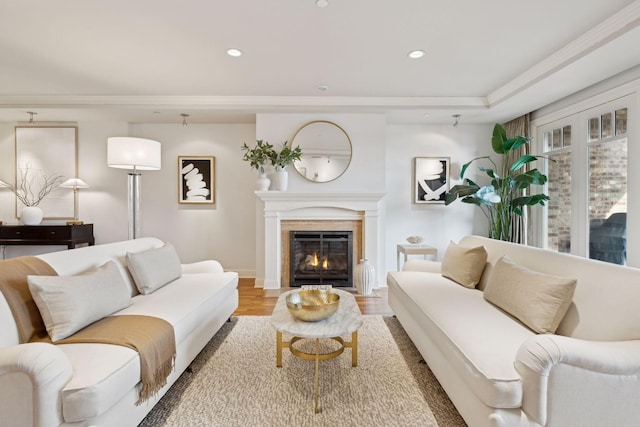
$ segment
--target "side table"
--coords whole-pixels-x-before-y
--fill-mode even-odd
[[[437,248],[428,245],[422,244],[397,244],[397,270],[400,271],[400,255],[403,254],[404,256],[404,262],[406,263],[408,255],[417,254],[422,254],[426,260],[427,255],[430,255],[434,257],[434,260],[437,256]]]

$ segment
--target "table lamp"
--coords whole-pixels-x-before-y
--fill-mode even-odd
[[[140,214],[140,175],[139,170],[157,170],[161,169],[161,145],[159,142],[143,138],[129,137],[110,137],[108,140],[107,154],[109,167],[132,170],[128,176],[128,207],[129,239],[134,239],[140,236],[141,225]]]
[[[71,178],[60,184],[60,187],[67,188],[72,188],[74,195],[74,220],[65,222],[68,225],[79,225],[83,224],[83,221],[80,221],[78,215],[78,189],[83,188],[90,188],[83,180],[76,178]]]

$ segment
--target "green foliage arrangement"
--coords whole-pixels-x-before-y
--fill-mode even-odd
[[[254,168],[261,174],[265,174],[264,165],[269,161],[270,161],[273,155],[273,146],[267,142],[262,140],[256,140],[256,147],[251,148],[245,142],[241,148],[244,152],[243,160],[249,162],[252,168]]]
[[[295,161],[299,161],[302,153],[302,150],[300,146],[293,148],[289,145],[287,140],[282,145],[281,151],[277,152],[273,151],[270,157],[271,163],[278,171],[278,169],[282,170],[287,166]]]
[[[547,177],[537,169],[526,170],[526,165],[543,157],[526,154],[521,156],[509,165],[509,157],[510,153],[529,143],[531,138],[520,136],[507,140],[505,128],[501,124],[496,124],[493,131],[492,142],[493,151],[502,157],[500,169],[490,156],[477,157],[462,166],[460,176],[464,183],[453,187],[447,195],[445,203],[447,206],[459,198],[462,202],[473,204],[479,207],[488,219],[489,225],[489,237],[494,239],[511,241],[512,220],[515,215],[523,216],[523,206],[543,205],[550,199],[547,195],[540,193],[528,195],[526,191],[531,185],[544,185],[547,181]],[[472,162],[484,159],[490,162],[493,168],[480,167],[479,170],[484,172],[491,179],[490,184],[482,186],[463,176]]]

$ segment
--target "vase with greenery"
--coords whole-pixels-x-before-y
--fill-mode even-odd
[[[288,172],[286,171],[286,167],[296,161],[299,161],[302,153],[302,150],[300,146],[292,147],[286,140],[279,151],[272,150],[270,160],[275,169],[275,173],[273,175],[273,189],[277,191],[286,191],[288,184]]]
[[[505,129],[502,125],[496,124],[493,131],[492,142],[493,151],[501,157],[500,167],[488,156],[477,157],[462,166],[460,174],[463,184],[454,186],[447,195],[445,205],[449,204],[460,198],[462,202],[473,204],[479,207],[487,218],[489,225],[489,237],[494,239],[511,241],[512,223],[515,216],[522,216],[526,206],[543,205],[550,199],[544,193],[529,194],[528,190],[531,185],[544,185],[547,181],[547,177],[536,168],[527,170],[526,166],[542,157],[528,154],[523,154],[510,164],[510,159],[514,152],[530,142],[530,138],[519,136],[512,138],[507,138]],[[484,160],[491,164],[490,168],[480,167],[479,170],[485,173],[490,179],[490,183],[486,185],[481,185],[464,176],[467,170],[473,161]]]
[[[244,151],[243,160],[249,162],[251,167],[255,169],[258,172],[259,176],[256,183],[256,187],[258,191],[267,191],[271,182],[266,176],[264,167],[271,159],[273,155],[273,145],[268,143],[267,141],[257,140],[255,147],[249,147],[245,142],[241,148]]]

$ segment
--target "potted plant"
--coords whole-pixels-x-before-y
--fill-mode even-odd
[[[241,148],[244,152],[243,160],[249,162],[251,167],[256,169],[259,174],[257,181],[257,190],[262,191],[267,191],[271,182],[266,176],[264,168],[265,164],[273,158],[274,153],[273,146],[267,142],[262,140],[257,140],[256,144],[253,148],[244,143]]]
[[[445,203],[447,205],[459,198],[465,203],[474,204],[479,207],[488,219],[489,227],[489,237],[500,240],[511,241],[512,220],[515,215],[522,216],[524,206],[542,205],[550,198],[546,195],[541,193],[528,195],[527,191],[531,185],[544,185],[547,181],[547,177],[537,169],[526,170],[526,165],[543,157],[525,154],[516,159],[513,163],[509,164],[510,154],[524,145],[529,143],[530,139],[522,136],[508,139],[504,128],[501,124],[496,124],[493,131],[492,142],[493,151],[502,157],[501,168],[488,156],[476,157],[461,167],[460,178],[464,180],[462,185],[455,185],[447,195]],[[465,173],[472,162],[483,159],[489,161],[494,168],[479,167],[479,171],[484,171],[491,180],[488,185],[481,186],[465,177]]]
[[[300,146],[293,148],[286,140],[282,145],[282,146],[279,152],[272,150],[270,160],[275,169],[274,179],[274,190],[279,190],[283,191],[287,189],[288,179],[288,172],[286,171],[286,167],[295,161],[299,161],[301,158],[302,150]]]

